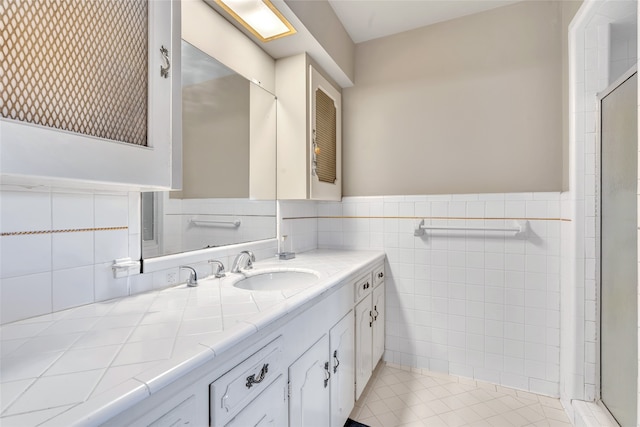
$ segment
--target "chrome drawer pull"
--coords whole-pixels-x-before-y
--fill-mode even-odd
[[[336,373],[338,368],[340,364],[340,362],[337,356],[337,350],[335,350],[333,354],[333,356],[335,360],[335,364],[333,368],[333,372]]]
[[[258,378],[255,377],[255,373],[247,377],[246,388],[250,388],[255,384],[261,383],[264,379],[268,371],[268,364],[264,364],[259,374]]]
[[[384,277],[384,273],[382,272],[381,271],[378,275],[378,278],[382,278]]]
[[[376,321],[379,313],[377,310],[377,305],[374,305],[374,311],[375,313],[373,317],[373,320]]]

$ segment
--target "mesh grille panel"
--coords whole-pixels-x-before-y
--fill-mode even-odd
[[[323,90],[317,88],[316,93],[316,173],[320,181],[334,184],[336,180],[336,108],[333,99],[328,96]]]
[[[147,0],[0,0],[0,113],[2,117],[88,135],[140,145],[147,145],[148,13]]]

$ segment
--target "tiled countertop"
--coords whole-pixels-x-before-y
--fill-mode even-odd
[[[291,261],[268,260],[255,263],[255,269],[281,268],[314,270],[320,276],[317,283],[302,290],[254,292],[233,288],[233,277],[200,280],[199,287],[189,288],[185,285],[84,306],[0,326],[0,425],[8,427],[16,426],[57,425],[57,420],[80,425],[101,423],[139,402],[193,369],[213,359],[229,348],[304,304],[320,296],[358,270],[385,258],[381,251],[346,251],[318,250],[301,254]]]

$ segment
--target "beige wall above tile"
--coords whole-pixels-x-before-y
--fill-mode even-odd
[[[560,191],[563,184],[563,40],[567,31],[561,1],[520,2],[486,12],[359,44],[356,48],[356,86],[344,89],[344,194],[348,196],[478,193],[535,191]]]

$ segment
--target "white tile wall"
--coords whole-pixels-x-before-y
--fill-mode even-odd
[[[113,259],[130,256],[129,241],[136,238],[139,228],[129,229],[129,206],[138,196],[132,197],[127,193],[95,194],[58,190],[31,190],[14,186],[3,186],[0,195],[1,214],[0,229],[3,233],[22,232],[45,232],[41,234],[7,235],[1,237],[2,267],[0,274],[0,284],[2,311],[0,322],[4,323],[92,302],[109,297],[127,295],[128,288],[121,286],[102,294],[96,285],[97,272],[107,271],[110,276]],[[109,227],[124,228],[113,230],[94,230]]]
[[[280,251],[302,252],[314,249],[318,247],[318,234],[317,203],[313,201],[287,201],[283,200],[278,202],[281,221],[279,231],[280,247]]]
[[[178,270],[177,265],[192,262],[202,276],[211,274],[211,267],[206,261],[211,258],[221,259],[228,267],[233,257],[226,248],[173,262],[166,269],[147,274],[114,279],[112,269],[113,260],[120,258],[140,259],[140,194],[135,192],[128,193],[80,192],[73,190],[30,189],[14,186],[1,186],[0,191],[0,233],[43,232],[39,234],[4,235],[0,237],[0,323],[6,323],[94,302],[166,287],[187,280],[186,272]],[[276,252],[274,243],[255,243],[245,249],[254,249],[258,260],[272,255]],[[252,214],[266,210],[260,204],[250,202],[243,213]],[[254,228],[260,230],[267,229],[258,223]],[[272,224],[271,237],[275,228]]]
[[[164,213],[163,223],[159,230],[163,237],[161,240],[164,246],[160,253],[168,254],[181,252],[183,247],[191,250],[204,248],[209,245],[214,246],[228,245],[239,242],[248,242],[274,238],[276,233],[276,203],[272,201],[256,201],[245,199],[188,199],[182,200],[169,198],[168,193],[164,193],[162,202]],[[221,220],[230,221],[238,219],[242,222],[240,227],[197,227],[189,223],[192,218],[207,220]]]
[[[611,25],[610,52],[610,56],[609,60],[610,66],[610,82],[614,81],[630,68],[637,62],[637,30],[636,21],[628,20]]]
[[[560,258],[561,214],[559,193],[520,193],[506,194],[370,197],[344,198],[342,203],[318,202],[318,245],[322,248],[381,248],[387,253],[387,336],[385,360],[399,365],[440,371],[554,396],[559,396],[560,334]],[[531,218],[531,234],[527,240],[505,237],[503,233],[450,231],[428,232],[422,237],[414,237],[414,228],[423,216],[433,225],[502,226],[512,224],[504,218]]]
[[[562,204],[558,193],[525,193],[519,194],[413,196],[347,198],[341,203],[280,201],[281,235],[288,235],[284,250],[303,251],[320,247],[365,248],[384,249],[388,256],[388,291],[387,360],[400,365],[442,371],[550,395],[558,395],[560,371],[560,237],[569,231],[568,222],[559,221],[571,212],[570,198],[566,194]],[[154,273],[114,280],[111,270],[112,259],[139,255],[139,194],[96,194],[27,190],[3,187],[1,197],[2,219],[0,229],[5,232],[128,226],[127,230],[70,232],[2,237],[2,269],[0,279],[3,323],[78,305],[167,286],[167,273],[175,273],[182,282],[187,276],[174,267]],[[531,223],[532,234],[526,241],[485,234],[453,232],[430,234],[419,239],[412,234],[420,217],[428,217],[433,224],[495,225],[504,223],[504,218],[535,218]],[[203,259],[196,267],[201,273],[210,274]],[[584,348],[587,358],[595,358],[595,348]],[[584,311],[593,312],[593,305],[585,304]],[[228,265],[231,255],[224,253],[224,260]],[[274,249],[265,248],[263,256]]]
[[[562,209],[573,221],[562,226],[562,296],[563,302],[562,325],[562,398],[566,408],[570,411],[576,410],[576,423],[582,406],[570,403],[580,400],[591,402],[598,398],[598,308],[599,295],[597,279],[599,275],[599,264],[598,169],[597,122],[599,107],[596,94],[604,89],[637,61],[637,1],[603,1],[598,2],[585,2],[572,23],[573,33],[570,37],[571,66],[570,85],[570,112],[572,119],[570,126],[570,169],[571,191],[563,196]]]
[[[611,73],[613,69],[611,63],[609,67],[588,64],[607,64],[612,43],[611,28],[608,23],[598,23],[591,26],[590,31],[598,33],[597,45],[588,47],[585,51],[585,99],[593,101],[585,103],[584,143],[576,153],[579,157],[575,160],[582,165],[578,169],[583,181],[580,192],[576,192],[576,203],[581,211],[580,218],[576,223],[580,243],[576,248],[583,263],[582,279],[576,284],[578,289],[577,296],[581,297],[582,305],[577,313],[583,323],[583,346],[578,353],[583,365],[581,375],[584,382],[582,398],[589,401],[596,399],[596,360],[587,356],[595,355],[596,337],[596,302],[599,297],[596,284],[597,270],[596,209],[597,205],[596,196],[599,192],[597,185],[597,137],[599,110],[599,105],[593,94],[607,87],[610,81],[614,77]]]
[[[289,235],[286,250],[302,251],[320,247],[384,248],[389,257],[389,314],[387,359],[398,364],[439,370],[557,396],[559,379],[560,265],[570,265],[574,251],[560,252],[560,242],[574,241],[572,226],[584,227],[584,242],[574,250],[584,254],[584,287],[571,276],[571,268],[562,268],[563,282],[577,283],[569,300],[584,301],[584,306],[562,312],[584,322],[583,331],[564,336],[563,342],[583,344],[572,363],[584,360],[584,371],[569,371],[570,383],[583,386],[586,398],[595,393],[595,300],[595,241],[595,173],[594,169],[595,138],[587,133],[583,154],[585,182],[582,201],[572,194],[564,194],[562,204],[557,193],[349,198],[342,203],[281,202],[281,235]],[[2,296],[2,323],[96,301],[166,286],[166,271],[124,279],[112,279],[110,264],[113,259],[126,256],[139,257],[138,194],[96,194],[32,191],[4,187],[0,198],[1,232],[51,230],[128,225],[128,231],[119,230],[1,237],[0,285]],[[528,242],[483,236],[449,234],[420,240],[411,235],[418,217],[488,217],[573,218],[575,205],[586,213],[584,224],[555,221],[532,221],[535,238]],[[468,219],[468,225],[480,224]]]

